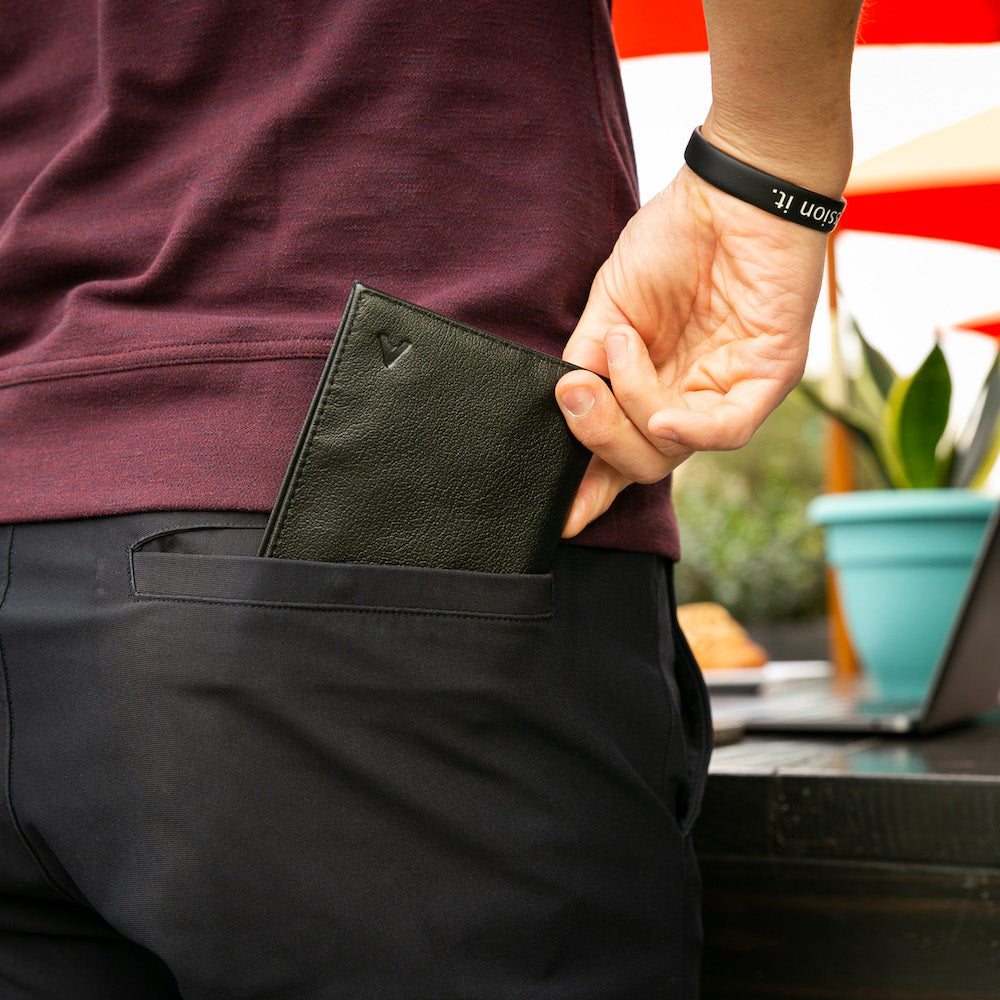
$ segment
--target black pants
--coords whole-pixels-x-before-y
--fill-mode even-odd
[[[700,937],[698,878],[689,836],[704,779],[710,732],[702,682],[684,647],[676,656],[668,567],[658,557],[563,547],[552,577],[516,577],[269,560],[254,557],[264,519],[254,514],[148,514],[0,528],[0,637],[6,698],[3,703],[5,809],[0,821],[0,995],[6,1000],[368,1000],[638,999],[695,997]]]

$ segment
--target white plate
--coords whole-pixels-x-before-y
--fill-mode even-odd
[[[799,661],[772,661],[759,668],[711,669],[703,671],[703,675],[710,690],[722,692],[733,690],[749,693],[797,682],[823,680],[832,675],[832,665],[827,661],[811,660]]]

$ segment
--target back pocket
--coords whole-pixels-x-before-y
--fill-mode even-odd
[[[404,613],[532,620],[551,617],[553,609],[552,574],[524,575],[358,564],[339,564],[256,557],[255,553],[263,530],[254,526],[226,524],[203,524],[165,530],[138,540],[130,550],[131,591],[136,598],[378,613]]]

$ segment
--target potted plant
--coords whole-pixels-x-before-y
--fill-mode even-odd
[[[836,570],[846,623],[867,676],[883,697],[920,698],[926,691],[930,677],[946,639],[996,499],[981,491],[1000,451],[1000,356],[994,358],[965,427],[955,434],[948,429],[953,382],[944,353],[937,343],[913,375],[900,375],[852,324],[861,347],[857,376],[843,381],[837,395],[804,383],[799,390],[818,407],[848,427],[883,485],[884,489],[820,496],[810,504],[809,516],[825,528],[826,561]]]

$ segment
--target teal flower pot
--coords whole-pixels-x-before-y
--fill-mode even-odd
[[[814,500],[807,511],[810,519],[824,528],[827,563],[836,570],[845,621],[865,673],[883,698],[923,698],[951,627],[996,499],[968,489],[868,491],[825,495]]]

